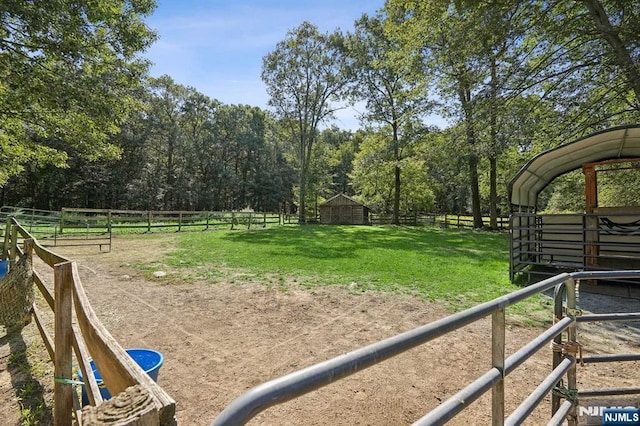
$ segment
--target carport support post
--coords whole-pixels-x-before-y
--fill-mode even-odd
[[[583,164],[583,172],[585,180],[585,222],[584,226],[585,232],[585,253],[584,266],[598,265],[598,261],[597,257],[599,253],[598,217],[594,215],[595,210],[598,206],[597,185],[597,174],[593,163]]]
[[[499,307],[492,315],[492,366],[500,371],[501,375],[501,379],[492,386],[492,426],[500,426],[504,425],[504,379],[505,357],[505,311],[504,307]]]

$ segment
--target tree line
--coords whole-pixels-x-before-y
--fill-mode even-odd
[[[269,94],[269,110],[247,105],[226,105],[168,77],[149,78],[143,52],[156,38],[143,21],[155,6],[151,0],[47,2],[32,5],[13,0],[0,5],[0,179],[2,203],[46,209],[74,207],[169,210],[225,210],[296,211],[302,223],[313,217],[318,203],[340,191],[356,197],[378,212],[392,214],[396,223],[402,213],[421,211],[472,213],[476,227],[482,227],[482,214],[490,214],[494,228],[498,214],[509,213],[506,184],[521,166],[536,153],[606,127],[638,122],[640,107],[640,3],[602,0],[549,1],[389,0],[374,16],[362,15],[350,31],[322,32],[309,21],[291,29],[263,60],[262,78]],[[561,178],[540,198],[541,208],[560,211],[580,207],[576,173]],[[347,104],[365,105],[357,132],[342,130],[332,124],[336,112]],[[638,177],[628,173],[608,180],[612,199]],[[429,123],[433,113],[448,119],[449,126],[443,130]],[[640,203],[640,195],[626,195],[627,203]]]

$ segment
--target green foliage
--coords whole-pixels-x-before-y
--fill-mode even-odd
[[[434,206],[434,197],[426,163],[419,155],[415,154],[417,148],[415,144],[407,148],[402,160],[394,160],[393,150],[388,144],[389,139],[386,133],[380,132],[365,136],[355,157],[353,171],[351,175],[353,186],[365,204],[377,212],[384,213],[393,213],[394,195],[394,172],[396,165],[400,168],[401,179],[405,182],[400,199],[400,211],[407,212],[431,211]]]
[[[541,204],[541,210],[545,213],[555,214],[564,213],[583,213],[585,209],[584,192],[584,178],[581,171],[573,171],[557,178],[554,181],[540,196],[539,204]]]
[[[0,158],[0,185],[24,169],[25,164],[65,167],[69,158],[78,156],[91,160],[117,157],[121,151],[110,140],[111,135],[117,133],[124,117],[137,105],[129,91],[139,83],[147,68],[147,62],[136,57],[155,39],[154,33],[147,28],[143,20],[156,6],[151,0],[133,0],[77,1],[72,3],[62,0],[39,2],[8,0],[0,4]]]
[[[339,192],[358,196],[379,212],[434,209],[440,212],[505,214],[509,207],[507,183],[528,160],[542,151],[609,126],[640,121],[639,8],[637,2],[590,0],[561,2],[461,0],[388,0],[378,14],[357,19],[353,33],[320,33],[315,25],[305,22],[293,29],[264,57],[262,74],[275,115],[246,105],[224,105],[191,88],[178,85],[168,76],[144,81],[147,65],[139,55],[155,38],[142,19],[155,7],[152,0],[65,1],[33,2],[10,0],[0,3],[0,183],[4,202],[53,209],[64,206],[145,209],[252,209],[298,211],[302,221],[317,202]],[[582,209],[580,182],[569,175],[550,186],[540,197],[540,208],[555,211]],[[601,202],[637,205],[635,175],[627,172],[602,180]],[[353,133],[325,126],[344,102],[365,102],[362,124],[371,128]],[[450,127],[441,132],[426,125],[431,108],[450,121]]]
[[[135,93],[142,107],[122,125],[121,132],[114,141],[118,143],[123,153],[120,159],[93,161],[76,157],[69,159],[70,168],[61,171],[52,167],[30,168],[17,179],[12,180],[12,195],[20,200],[10,202],[19,205],[39,205],[54,209],[64,206],[153,210],[237,210],[249,207],[262,211],[278,211],[286,203],[292,200],[291,188],[294,178],[292,167],[286,163],[274,121],[260,108],[243,105],[225,105],[204,95],[192,88],[176,84],[168,75],[148,80],[147,86]]]
[[[630,188],[640,188],[640,164],[637,162],[633,163],[621,163],[616,166],[624,166],[633,168],[615,170],[615,167],[609,167],[602,170],[598,171],[598,204],[602,207],[619,207],[640,206],[640,194],[636,191],[630,190]]]
[[[445,300],[459,308],[491,299],[516,289],[508,280],[508,240],[506,235],[427,228],[323,226],[286,226],[253,232],[188,233],[179,235],[180,249],[170,255],[169,261],[173,266],[217,270],[221,268],[238,268],[254,276],[269,274],[295,278],[304,285],[344,285],[352,288],[419,293],[431,299]]]

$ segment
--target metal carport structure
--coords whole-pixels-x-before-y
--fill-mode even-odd
[[[509,199],[513,213],[511,217],[510,272],[512,280],[517,272],[529,273],[530,269],[547,270],[549,275],[557,273],[559,269],[581,270],[588,269],[625,269],[637,267],[640,263],[640,208],[599,208],[597,201],[595,166],[607,162],[626,162],[640,165],[640,123],[606,129],[538,154],[525,164],[508,184]],[[585,212],[566,215],[538,214],[538,196],[553,180],[562,175],[581,168],[585,174]]]

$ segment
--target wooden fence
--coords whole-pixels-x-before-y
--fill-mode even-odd
[[[400,215],[399,220],[400,224],[413,226],[430,225],[439,226],[445,228],[474,228],[473,216],[450,214],[418,213],[406,214]],[[387,224],[392,224],[393,218],[391,215],[370,214],[370,221],[372,225]],[[509,217],[501,217],[497,217],[497,225],[499,230],[507,230],[509,226]],[[490,221],[490,217],[483,217],[483,222],[484,226],[489,226]]]
[[[236,211],[219,212],[205,211],[146,211],[62,208],[59,219],[60,233],[71,230],[89,226],[93,228],[110,229],[114,231],[134,231],[151,232],[155,230],[174,230],[179,231],[194,228],[204,230],[222,228],[238,229],[239,228],[266,227],[271,225],[284,223],[279,213],[267,213]]]
[[[44,278],[50,274],[32,267],[34,283],[54,316],[53,336],[46,324],[45,317],[35,302],[32,306],[32,317],[39,330],[46,348],[54,364],[54,405],[53,416],[55,425],[69,425],[73,422],[90,424],[107,412],[111,421],[121,425],[142,424],[175,425],[175,401],[155,382],[145,372],[126,352],[110,334],[97,317],[87,298],[79,276],[76,263],[45,248],[14,218],[8,218],[1,258],[10,260],[10,269],[20,256],[26,255],[31,261],[34,254],[53,270],[53,285]],[[90,404],[82,409],[74,388],[73,371],[74,359],[81,371]],[[90,356],[100,372],[105,385],[114,398],[104,402],[90,364]]]
[[[14,217],[45,246],[96,245],[111,249],[113,233],[196,230],[239,229],[265,228],[270,226],[286,224],[298,224],[298,215],[243,211],[153,211],[63,208],[60,212],[7,206],[2,206],[0,210],[0,218]],[[411,226],[439,226],[445,228],[473,228],[473,217],[466,215],[423,213],[401,214],[399,224]],[[368,217],[371,225],[384,225],[393,223],[392,215],[371,213]],[[509,230],[509,217],[499,217],[497,225],[499,230]],[[318,218],[308,218],[307,223],[319,223]],[[490,221],[488,217],[483,217],[484,226],[488,226]]]
[[[277,213],[240,212],[234,211],[221,212],[203,211],[147,211],[96,209],[62,208],[60,212],[8,206],[2,206],[0,210],[0,219],[16,218],[31,235],[38,239],[43,247],[78,246],[94,245],[111,250],[113,233],[168,231],[264,228],[285,223],[285,218]]]

